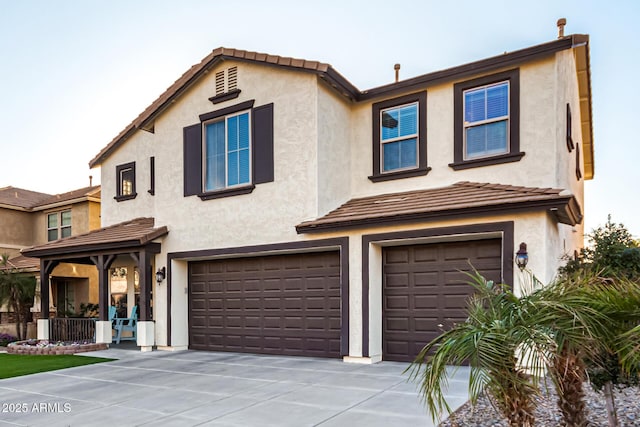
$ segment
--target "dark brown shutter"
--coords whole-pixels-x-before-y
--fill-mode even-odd
[[[253,108],[253,180],[254,184],[266,183],[274,181],[273,119],[273,103]]]
[[[184,197],[202,193],[202,125],[199,123],[184,128],[183,130],[184,180]]]

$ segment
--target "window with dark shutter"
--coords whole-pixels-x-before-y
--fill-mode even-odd
[[[196,195],[205,200],[248,193],[254,190],[255,185],[274,181],[273,126],[273,103],[253,108],[253,101],[247,101],[234,106],[200,115],[201,122],[187,127],[183,128],[184,170],[184,197]],[[235,135],[233,129],[215,134],[216,138],[207,136],[207,145],[204,147],[203,134],[213,134],[210,128],[218,123],[218,127],[227,126],[229,117],[233,118],[240,116],[250,118],[251,137],[246,139],[250,144],[249,151],[251,170],[250,180],[233,180],[224,177],[236,169],[242,170],[241,166],[248,163],[244,161],[234,161],[234,154],[242,144],[236,144],[231,136]],[[222,154],[219,161],[207,157],[207,162],[203,162],[204,153],[211,151],[214,144]],[[221,178],[216,181],[217,185],[209,185],[209,177],[217,170]],[[250,114],[238,113],[244,110],[250,111]]]
[[[570,105],[568,102],[566,105],[566,143],[568,151],[571,152],[575,147],[572,137],[572,118]]]
[[[255,185],[274,181],[274,163],[273,140],[273,103],[262,106],[256,107],[253,111],[253,139],[254,143],[253,150],[254,180]]]
[[[199,195],[202,191],[202,125],[199,123],[184,128],[183,133],[184,139],[183,143],[184,147],[184,196]]]

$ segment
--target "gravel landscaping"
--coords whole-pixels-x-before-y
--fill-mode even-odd
[[[508,424],[493,407],[487,398],[482,396],[474,407],[468,402],[460,408],[450,417],[438,426],[442,427],[460,427],[464,426],[487,427],[508,427]],[[616,408],[620,427],[640,426],[640,387],[628,387],[616,389],[615,394]],[[556,405],[556,395],[553,387],[543,388],[535,414],[536,426],[553,427],[559,427],[563,426],[561,415]],[[592,427],[608,426],[606,407],[603,394],[594,392],[589,384],[585,383],[585,389],[587,401],[588,418]]]

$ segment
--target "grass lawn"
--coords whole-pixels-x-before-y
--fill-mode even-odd
[[[9,354],[0,354],[0,379],[15,377],[36,373],[50,371],[72,367],[111,361],[115,359],[102,358],[85,356],[65,355],[31,355]]]

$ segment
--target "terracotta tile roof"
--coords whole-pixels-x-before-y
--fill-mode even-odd
[[[46,199],[38,203],[33,206],[34,208],[59,203],[66,202],[78,199],[85,197],[92,197],[99,198],[101,186],[91,186],[83,188],[60,194],[57,194]]]
[[[27,209],[53,196],[52,195],[18,188],[10,186],[0,188],[0,204]]]
[[[581,210],[575,198],[559,189],[525,187],[485,183],[460,182],[446,187],[388,194],[352,199],[326,215],[315,220],[303,222],[296,227],[299,233],[317,232],[340,228],[414,221],[438,220],[448,216],[493,214],[497,214],[519,210],[535,210],[548,209],[556,215],[558,221],[574,225],[582,220]]]
[[[37,257],[75,252],[88,252],[107,248],[112,249],[117,248],[141,246],[146,244],[159,237],[166,235],[169,232],[166,226],[154,228],[154,218],[138,218],[75,236],[70,237],[50,242],[45,244],[24,249],[21,251],[23,255]]]
[[[0,266],[0,270],[11,269],[16,269],[33,272],[34,271],[39,271],[40,267],[40,260],[37,258],[32,258],[21,255],[15,257],[8,260],[6,266]]]
[[[123,130],[89,162],[91,168],[98,165],[116,148],[138,129],[145,129],[173,100],[184,92],[213,66],[224,59],[231,59],[255,62],[315,73],[319,75],[346,96],[353,98],[359,91],[341,75],[328,64],[320,62],[255,52],[230,48],[219,47],[215,49],[200,62],[191,67]]]
[[[33,210],[37,208],[42,208],[50,205],[64,202],[68,202],[85,197],[89,197],[100,198],[101,186],[96,186],[86,187],[68,192],[54,195],[27,190],[9,186],[0,189],[0,204],[21,208],[27,210]]]

